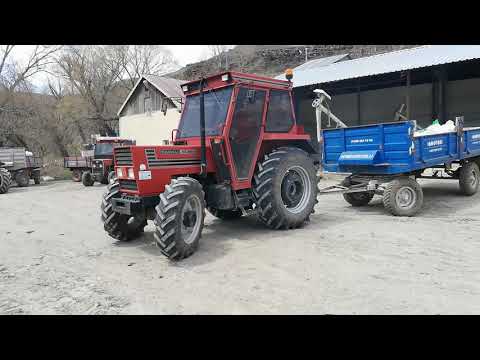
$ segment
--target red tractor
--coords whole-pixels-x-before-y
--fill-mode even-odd
[[[97,137],[95,140],[93,158],[85,161],[92,167],[87,170],[83,169],[83,172],[81,176],[82,182],[84,186],[92,186],[97,181],[103,184],[108,184],[114,179],[114,172],[113,151],[115,147],[129,145],[135,145],[135,141],[127,139],[123,139],[118,137]]]
[[[302,226],[313,212],[317,199],[317,172],[319,165],[317,147],[312,144],[310,137],[296,121],[293,107],[291,75],[287,73],[287,81],[234,72],[227,72],[182,85],[186,100],[176,135],[169,145],[119,147],[115,149],[115,169],[117,177],[103,196],[101,207],[104,229],[112,237],[120,241],[127,241],[141,235],[148,220],[154,220],[156,243],[164,255],[173,260],[179,260],[188,257],[197,249],[204,223],[205,209],[218,218],[226,220],[237,218],[255,211],[262,222],[272,229],[292,229]]]

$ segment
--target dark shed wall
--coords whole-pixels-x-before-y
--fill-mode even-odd
[[[465,116],[465,126],[480,126],[480,78],[447,81],[445,96],[447,119],[454,120],[456,116]],[[400,104],[406,103],[406,86],[400,86],[360,92],[360,125],[394,121],[394,115]],[[411,108],[411,119],[416,120],[422,128],[432,123],[432,83],[419,84],[410,86]],[[351,93],[331,97],[330,107],[333,113],[349,126],[359,125],[358,118],[358,93]],[[307,89],[295,89],[295,98],[297,102],[297,119],[312,136],[316,137],[316,127],[315,112],[311,105],[314,93],[309,94]],[[322,125],[326,127],[325,120]]]

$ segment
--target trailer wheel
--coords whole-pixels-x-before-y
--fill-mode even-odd
[[[374,196],[374,192],[370,191],[366,191],[364,192],[348,193],[344,193],[343,196],[345,200],[346,201],[354,207],[358,207],[367,205],[373,198]],[[347,178],[342,181],[341,186],[348,187],[352,185],[351,179]]]
[[[309,220],[309,216],[314,212],[314,207],[317,202],[317,196],[318,192],[316,170],[312,159],[303,150],[296,148],[282,147],[265,155],[264,160],[258,163],[258,168],[254,175],[253,184],[253,192],[256,203],[257,214],[260,220],[269,227],[275,229],[290,229],[299,227]]]
[[[468,162],[461,167],[459,175],[459,184],[461,192],[465,195],[469,196],[473,195],[478,191],[480,180],[480,171],[478,165],[474,162]]]
[[[41,181],[40,170],[34,172],[33,177],[34,182],[36,185],[40,184]]]
[[[217,209],[212,207],[208,207],[207,210],[214,216],[220,219],[225,220],[232,220],[240,218],[243,215],[241,210],[229,210]]]
[[[19,187],[25,187],[29,186],[30,179],[26,172],[22,171],[19,171],[15,176],[15,181]]]
[[[110,237],[120,241],[129,241],[140,236],[147,224],[147,221],[144,215],[132,216],[118,213],[113,211],[111,199],[121,196],[118,181],[109,185],[103,197],[101,205],[101,210],[102,212],[101,219],[104,225],[104,228]]]
[[[89,186],[93,186],[95,181],[92,175],[89,171],[87,171],[82,174],[82,181],[83,185],[87,187]]]
[[[82,171],[78,169],[76,169],[72,171],[72,179],[74,182],[78,182],[82,181]]]
[[[160,201],[156,208],[156,216],[154,221],[156,228],[154,235],[157,245],[165,256],[172,260],[180,260],[189,256],[197,250],[204,223],[205,213],[205,207],[204,192],[201,185],[197,180],[187,177],[180,177],[176,179],[172,179],[171,183],[165,187],[165,191],[160,196]]]
[[[384,206],[393,216],[413,216],[422,208],[423,202],[423,192],[421,187],[416,180],[409,178],[398,178],[388,183],[383,194],[383,200]]]
[[[2,194],[7,193],[10,187],[11,183],[11,176],[7,169],[1,168],[0,169],[0,194]]]

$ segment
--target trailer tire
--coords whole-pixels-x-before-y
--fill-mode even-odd
[[[101,209],[102,212],[101,219],[104,225],[105,230],[109,236],[119,241],[129,241],[136,238],[142,234],[147,223],[146,219],[143,215],[137,217],[118,213],[113,211],[111,200],[113,198],[120,197],[120,190],[118,181],[109,185],[102,198]]]
[[[207,210],[214,216],[222,220],[234,220],[240,218],[243,214],[241,210],[229,210],[217,209],[212,207],[208,207]]]
[[[72,179],[74,182],[78,182],[82,181],[82,171],[78,169],[76,169],[72,171]]]
[[[471,196],[475,194],[478,190],[480,181],[480,173],[479,166],[474,162],[469,162],[465,164],[460,168],[459,177],[459,183],[460,189],[463,194],[467,196]]]
[[[344,193],[343,196],[346,202],[350,204],[354,207],[358,207],[365,206],[372,200],[374,196],[374,192],[372,191],[366,191],[364,192],[348,193]],[[342,181],[341,186],[348,187],[352,185],[351,179],[347,178]]]
[[[189,257],[197,250],[202,231],[204,225],[205,211],[205,195],[201,184],[195,179],[188,177],[181,177],[171,180],[170,184],[165,186],[165,190],[160,196],[160,201],[156,208],[156,216],[154,220],[156,229],[154,235],[155,240],[162,253],[171,260],[180,260]]]
[[[33,179],[35,184],[38,185],[39,185],[41,181],[40,170],[36,171],[35,171],[33,175]]]
[[[83,185],[87,187],[92,186],[93,186],[95,181],[91,173],[92,172],[86,171],[82,174],[82,181]]]
[[[28,187],[30,182],[30,178],[29,177],[25,171],[20,171],[16,173],[15,177],[15,181],[19,187]]]
[[[281,147],[264,156],[264,160],[258,162],[258,168],[254,174],[253,185],[253,192],[256,203],[257,216],[264,224],[273,229],[293,229],[303,225],[314,211],[314,207],[317,202],[318,188],[318,180],[314,163],[307,153],[299,148]]]
[[[11,183],[11,176],[8,170],[4,169],[5,168],[0,168],[0,194],[2,194],[7,193],[10,187]]]
[[[409,178],[399,178],[393,180],[387,184],[383,196],[383,202],[385,209],[395,216],[405,216],[410,217],[415,215],[422,208],[423,202],[423,192],[421,187],[416,180]]]

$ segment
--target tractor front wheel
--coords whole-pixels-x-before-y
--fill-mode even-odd
[[[11,183],[11,176],[7,169],[1,168],[0,169],[0,194],[2,194],[7,193],[10,187]]]
[[[91,173],[92,172],[87,171],[82,174],[82,181],[83,185],[87,187],[92,186],[93,186],[95,181]]]
[[[119,182],[114,182],[108,186],[107,190],[103,196],[101,207],[102,214],[101,219],[104,225],[104,228],[110,237],[120,241],[129,241],[136,238],[142,234],[147,223],[146,217],[142,215],[132,216],[118,213],[113,211],[111,199],[120,196]]]
[[[34,182],[36,185],[40,184],[41,181],[40,170],[34,172],[33,177]]]
[[[241,210],[229,210],[217,209],[212,207],[208,207],[207,210],[214,216],[222,220],[232,220],[240,218],[243,215]]]
[[[82,181],[82,171],[78,169],[76,169],[72,171],[72,179],[74,182],[78,182]]]
[[[313,161],[306,152],[298,148],[282,147],[266,155],[263,162],[258,162],[258,168],[254,176],[254,186],[253,191],[256,202],[256,208],[259,219],[269,227],[275,229],[288,229],[300,227],[304,222],[309,220],[310,214],[314,212],[318,192],[316,170]]]
[[[15,176],[15,181],[19,187],[25,187],[29,186],[30,179],[26,172],[23,171],[19,171]]]
[[[156,216],[154,221],[156,228],[154,235],[157,245],[165,256],[172,260],[180,260],[189,256],[197,250],[204,223],[205,213],[205,207],[204,192],[200,183],[195,179],[188,177],[180,177],[172,180],[170,184],[165,186],[165,190],[160,196],[160,201],[156,208]]]

